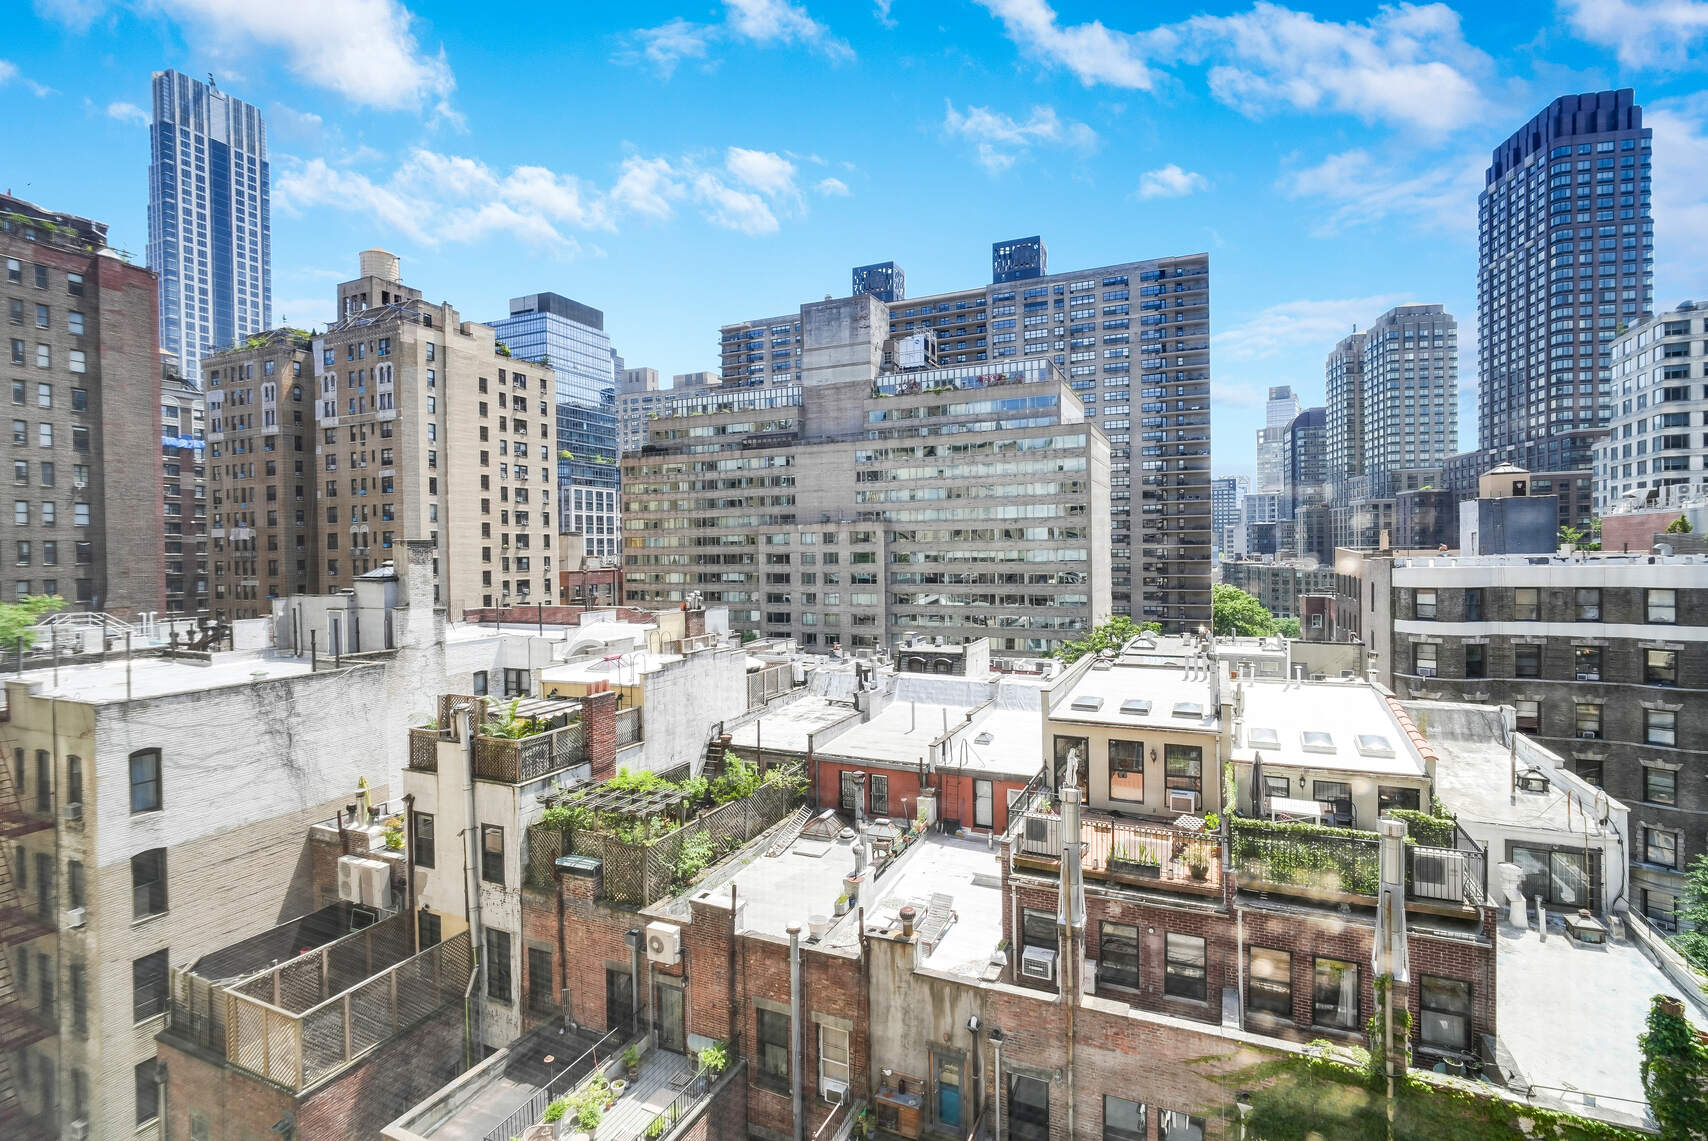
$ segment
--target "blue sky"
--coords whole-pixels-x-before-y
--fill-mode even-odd
[[[1632,85],[1654,127],[1658,303],[1708,294],[1708,1],[1561,0],[1557,3],[1176,7],[1159,23],[1153,7],[1046,0],[729,0],[691,4],[470,5],[409,0],[34,0],[0,47],[0,185],[42,204],[110,221],[114,245],[144,254],[149,73],[164,66],[214,76],[269,116],[273,165],[274,320],[325,321],[334,282],[354,274],[356,250],[378,244],[403,256],[406,280],[477,320],[504,314],[509,296],[552,289],[599,307],[626,362],[670,373],[714,366],[718,325],[847,291],[851,265],[895,258],[916,295],[985,281],[991,240],[1042,232],[1056,270],[1200,250],[1211,251],[1216,470],[1247,473],[1265,386],[1291,382],[1310,403],[1322,399],[1322,356],[1338,337],[1397,301],[1442,302],[1460,319],[1461,447],[1475,445],[1475,201],[1489,149],[1558,94]]]

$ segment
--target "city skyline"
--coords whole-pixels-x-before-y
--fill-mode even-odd
[[[23,20],[0,70],[0,104],[20,113],[20,159],[74,126],[98,143],[78,170],[9,167],[3,180],[23,197],[111,222],[115,244],[139,258],[145,243],[146,75],[161,67],[214,76],[266,114],[275,171],[273,324],[324,322],[326,286],[353,250],[384,244],[418,268],[422,289],[484,317],[518,294],[554,288],[603,308],[618,352],[666,375],[711,366],[720,325],[848,288],[848,267],[894,259],[917,297],[982,279],[988,241],[1041,232],[1058,266],[1209,251],[1219,283],[1213,320],[1218,456],[1244,459],[1270,383],[1292,383],[1306,405],[1321,404],[1321,359],[1358,320],[1399,303],[1441,303],[1467,323],[1474,309],[1476,197],[1493,147],[1560,94],[1632,86],[1656,135],[1656,307],[1670,307],[1695,289],[1681,269],[1702,253],[1701,187],[1708,146],[1685,62],[1692,32],[1650,12],[1612,29],[1574,5],[1457,12],[1441,5],[1402,11],[1235,8],[1161,28],[1096,24],[1085,10],[991,3],[942,14],[942,30],[898,3],[877,14],[747,2],[711,14],[588,15],[571,43],[543,34],[515,60],[597,73],[573,147],[541,141],[536,110],[505,103],[481,68],[481,37],[430,5],[353,5],[349,42],[367,36],[383,68],[341,69],[296,37],[232,12],[197,21],[172,3],[145,17],[117,7],[79,5],[84,21]],[[678,292],[659,322],[655,292],[658,264],[689,280],[723,279],[724,288]],[[1460,415],[1472,424],[1477,366],[1467,355],[1460,367]],[[747,109],[780,83],[800,96],[757,120]],[[868,93],[856,115],[842,95],[853,86]]]

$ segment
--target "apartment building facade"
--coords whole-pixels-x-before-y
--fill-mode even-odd
[[[1370,497],[1386,500],[1407,485],[1404,473],[1437,469],[1457,450],[1458,349],[1456,320],[1440,305],[1397,306],[1378,317],[1366,332],[1362,373],[1362,472]]]
[[[993,245],[991,283],[889,303],[889,332],[898,338],[920,333],[941,367],[1020,359],[1049,360],[1063,370],[1087,412],[1102,428],[1111,445],[1112,595],[1115,611],[1172,628],[1195,628],[1209,621],[1211,541],[1210,445],[1209,262],[1207,254],[1134,261],[1069,272],[1050,272],[1043,242],[1036,237]],[[789,384],[800,377],[803,347],[800,313],[725,325],[721,331],[722,384]]]
[[[1333,492],[1332,499],[1337,504],[1365,496],[1366,488],[1363,480],[1363,366],[1368,333],[1354,332],[1338,342],[1325,360],[1325,446],[1328,475]]]
[[[802,307],[807,330],[799,385],[749,387],[676,401],[656,420],[642,455],[624,458],[625,599],[641,605],[670,606],[694,593],[730,607],[732,628],[794,638],[807,649],[882,648],[906,631],[942,636],[953,642],[988,636],[997,656],[1038,656],[1109,616],[1109,446],[1056,367],[1046,360],[881,373],[887,314],[875,297],[861,296]]]
[[[206,403],[204,393],[193,383],[179,376],[175,364],[162,367],[161,412],[162,421],[161,468],[164,502],[165,608],[168,613],[200,614],[208,611],[209,598],[208,483],[206,464]]]
[[[1381,679],[1404,696],[1510,705],[1516,709],[1517,729],[1566,759],[1580,777],[1630,806],[1632,905],[1663,926],[1673,924],[1687,864],[1708,848],[1708,786],[1701,771],[1701,744],[1708,730],[1708,559],[1700,555],[1591,555],[1586,556],[1374,557],[1344,559],[1338,568],[1349,577],[1336,589],[1358,596],[1362,635]]]
[[[319,592],[320,560],[316,543],[315,398],[312,337],[301,330],[277,329],[247,339],[243,346],[204,357],[202,370],[208,419],[206,465],[211,493],[208,546],[212,614],[223,619],[264,617],[271,613],[271,599]]]
[[[1599,516],[1623,501],[1639,505],[1651,498],[1683,497],[1708,491],[1708,313],[1687,300],[1672,310],[1632,324],[1615,338],[1612,348],[1611,389],[1613,404],[1605,435],[1594,444],[1594,504]],[[1681,490],[1667,494],[1663,489],[1676,486]]]
[[[77,609],[109,612],[122,617],[165,608],[162,459],[161,364],[156,336],[154,276],[106,248],[106,224],[41,208],[20,198],[0,195],[0,294],[6,305],[7,372],[12,404],[13,537],[8,554],[14,567],[4,591],[6,598],[58,593]]]

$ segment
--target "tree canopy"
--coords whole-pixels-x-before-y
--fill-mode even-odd
[[[0,603],[0,652],[16,649],[20,636],[26,647],[33,645],[34,639],[33,627],[43,618],[63,608],[66,600],[57,595],[31,595],[12,603]]]
[[[1213,587],[1212,602],[1212,630],[1216,636],[1268,636],[1276,634],[1278,629],[1276,620],[1255,596],[1228,584],[1217,584]]]
[[[1673,534],[1687,534],[1693,532],[1693,527],[1688,518],[1681,515],[1680,517],[1669,524],[1666,529],[1666,533]]]
[[[1116,615],[1096,627],[1081,638],[1063,645],[1056,650],[1053,656],[1064,663],[1071,663],[1088,654],[1098,653],[1106,649],[1118,651],[1125,643],[1142,632],[1161,633],[1161,623],[1151,622],[1137,624],[1127,615]]]
[[[1646,1032],[1638,1037],[1641,1054],[1640,1077],[1663,1141],[1701,1141],[1708,1136],[1708,1048],[1698,1039],[1694,1027],[1685,1019],[1679,1000],[1657,995],[1652,1001]]]
[[[1672,943],[1694,966],[1708,971],[1708,855],[1702,855],[1691,862],[1687,869],[1679,917],[1685,930],[1673,937]]]

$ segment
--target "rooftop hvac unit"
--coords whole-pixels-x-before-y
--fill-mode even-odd
[[[1465,853],[1453,850],[1427,849],[1419,847],[1413,851],[1413,892],[1420,897],[1454,901],[1462,900],[1465,869]]]
[[[1021,961],[1021,974],[1026,977],[1043,981],[1054,981],[1057,956],[1056,949],[1032,946],[1024,949]]]
[[[339,859],[339,899],[358,904],[389,909],[390,867],[385,861],[345,855]]]
[[[681,935],[680,928],[672,924],[660,922],[650,922],[645,929],[647,957],[652,963],[664,965],[676,965],[681,961]]]
[[[1172,789],[1167,792],[1168,811],[1173,812],[1195,813],[1198,809],[1198,792],[1189,790],[1176,790]]]

